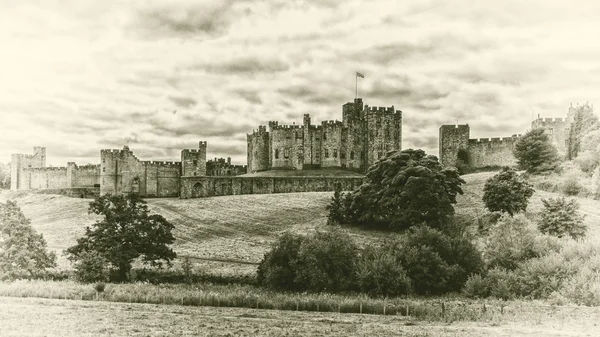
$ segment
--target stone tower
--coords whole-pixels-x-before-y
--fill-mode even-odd
[[[33,155],[21,154],[11,154],[11,190],[24,189],[29,188],[29,183],[23,174],[23,169],[28,168],[42,168],[46,167],[46,147],[37,146],[33,148]]]
[[[462,125],[442,125],[439,130],[439,157],[440,163],[444,166],[455,166],[458,158],[459,150],[467,150],[469,145],[469,141],[470,129],[468,124]]]
[[[206,157],[207,141],[199,141],[199,149],[186,149],[182,150],[181,155],[181,176],[185,177],[188,176],[206,176]]]

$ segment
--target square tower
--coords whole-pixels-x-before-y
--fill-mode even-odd
[[[199,141],[199,149],[186,149],[182,150],[181,155],[181,176],[206,176],[206,157],[207,141]]]

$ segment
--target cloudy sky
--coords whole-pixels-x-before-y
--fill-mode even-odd
[[[178,160],[181,148],[196,148],[198,140],[208,140],[208,157],[231,156],[234,162],[245,163],[247,133],[270,120],[301,123],[303,113],[311,113],[314,124],[329,119],[341,119],[341,106],[354,98],[355,70],[366,75],[359,82],[359,95],[370,106],[391,106],[403,111],[403,148],[422,148],[437,155],[438,129],[441,124],[470,123],[472,137],[498,137],[526,131],[533,114],[551,118],[565,115],[570,103],[600,103],[600,7],[592,1],[368,1],[342,0],[205,1],[169,0],[143,1],[51,0],[27,1],[2,0],[0,15],[0,162],[10,162],[10,153],[29,153],[34,145],[47,146],[48,163],[60,167],[68,161],[99,163],[99,149],[130,146],[141,159]]]

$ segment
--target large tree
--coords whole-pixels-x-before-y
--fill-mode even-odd
[[[536,128],[528,131],[515,145],[513,153],[518,162],[518,165],[529,173],[536,174],[553,171],[557,169],[559,162],[558,154],[556,148],[552,145],[548,136],[542,128]]]
[[[56,257],[54,253],[47,251],[47,246],[42,234],[37,234],[30,224],[30,220],[26,218],[15,202],[9,201],[6,204],[0,203],[0,279],[11,279],[23,277],[38,277],[42,275],[47,268],[51,268],[56,266]]]
[[[103,219],[95,223],[92,228],[87,227],[85,235],[77,240],[77,244],[67,249],[67,253],[71,261],[80,261],[88,252],[96,253],[113,267],[117,269],[120,281],[126,281],[133,261],[141,256],[142,262],[160,266],[163,260],[169,263],[176,257],[176,253],[168,246],[175,240],[172,234],[173,225],[160,215],[156,214],[149,214],[149,210],[145,201],[135,194],[125,196],[121,195],[108,195],[100,196],[90,203],[89,212],[103,216]]]
[[[486,181],[484,189],[483,201],[488,209],[493,212],[498,211],[508,213],[511,217],[516,213],[526,210],[528,204],[529,198],[533,195],[534,191],[533,187],[512,169],[504,167],[502,171],[497,174]]]
[[[401,151],[390,151],[381,159],[371,166],[368,170],[365,183],[356,190],[345,196],[344,222],[401,230],[415,225],[424,223],[431,227],[440,228],[447,224],[454,212],[452,204],[456,204],[456,196],[463,193],[461,187],[464,182],[455,168],[443,168],[437,157],[427,154],[421,150],[408,149]]]

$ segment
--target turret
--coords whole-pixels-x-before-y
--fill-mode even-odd
[[[207,141],[200,141],[198,149],[186,149],[182,150],[181,155],[181,176],[206,176],[206,157]]]

